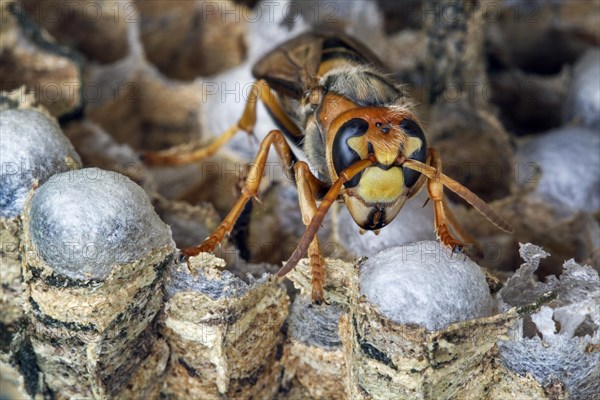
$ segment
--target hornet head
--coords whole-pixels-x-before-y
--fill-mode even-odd
[[[389,107],[364,107],[347,111],[338,117],[331,127],[335,132],[331,149],[329,166],[335,173],[335,178],[345,168],[359,160],[370,157],[375,158],[376,163],[363,171],[345,184],[342,197],[354,220],[363,230],[378,230],[390,223],[399,212],[406,200],[412,192],[421,174],[413,170],[402,167],[401,160],[412,159],[425,162],[427,154],[427,143],[423,132],[412,113]]]

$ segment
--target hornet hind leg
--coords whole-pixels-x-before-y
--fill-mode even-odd
[[[187,144],[181,146],[177,146],[163,151],[151,152],[146,152],[141,155],[142,161],[148,165],[167,166],[186,164],[200,161],[213,155],[222,147],[233,138],[238,131],[244,131],[252,136],[254,127],[256,123],[256,107],[258,100],[268,101],[270,95],[268,85],[263,81],[258,81],[253,84],[251,91],[241,118],[207,146],[199,147]]]

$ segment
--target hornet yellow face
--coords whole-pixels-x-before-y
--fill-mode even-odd
[[[421,173],[400,166],[398,160],[404,158],[425,162],[427,149],[426,139],[422,130],[409,113],[400,113],[388,108],[362,108],[360,114],[353,110],[340,117],[345,117],[345,122],[340,126],[334,138],[331,155],[333,167],[337,175],[345,168],[357,161],[373,155],[377,161],[375,165],[366,169],[344,185],[343,199],[354,220],[364,230],[377,230],[389,224],[396,216],[409,196]]]

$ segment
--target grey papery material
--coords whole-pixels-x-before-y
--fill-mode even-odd
[[[581,59],[577,62],[573,71],[573,76],[564,109],[564,122],[569,123],[574,122],[590,129],[600,135],[600,52],[597,48],[588,50]]]
[[[56,271],[70,278],[82,280],[94,279],[103,280],[109,275],[114,265],[128,263],[138,260],[154,249],[173,243],[170,228],[162,222],[156,214],[145,192],[136,184],[128,178],[120,174],[95,168],[89,168],[55,175],[36,191],[31,203],[30,220],[30,230],[33,243],[39,255]]]
[[[552,291],[557,295],[557,299],[551,303],[552,307],[544,306],[530,317],[536,329],[528,338],[522,330],[517,331],[513,340],[499,342],[500,356],[503,363],[512,370],[520,374],[530,374],[545,387],[559,381],[566,386],[571,399],[591,399],[600,392],[600,352],[588,350],[600,344],[600,276],[592,267],[578,264],[572,260],[566,261],[563,266],[563,272],[559,277],[550,276],[543,282],[539,282],[534,275],[541,260],[549,255],[541,247],[530,244],[521,244],[520,253],[525,262],[509,280],[499,294],[505,308],[522,304],[527,301],[531,302],[545,293]]]
[[[338,329],[339,321],[343,311],[340,307],[334,304],[324,305],[319,305],[313,304],[311,300],[302,296],[297,296],[292,305],[290,315],[288,319],[290,337],[303,343],[310,346],[315,346],[327,349],[333,349],[341,346],[341,340],[338,333]]]
[[[69,165],[69,158],[79,166],[81,162],[80,158],[69,141],[55,122],[44,114],[31,109],[13,109],[0,112],[0,157],[1,163],[0,186],[0,217],[14,217],[21,214],[28,194],[35,182],[42,184],[53,174],[69,170],[75,165]]]
[[[519,167],[522,171],[533,171],[532,167],[539,168],[539,173],[525,176],[526,183],[537,184],[536,193],[544,200],[557,208],[561,214],[570,214],[579,210],[594,212],[600,210],[600,175],[596,172],[600,170],[600,135],[596,132],[585,128],[567,127],[551,131],[542,135],[537,136],[519,148],[516,156]]]
[[[435,241],[424,241],[405,245],[393,247],[382,251],[370,258],[361,266],[360,275],[361,293],[365,295],[370,302],[376,305],[381,313],[394,321],[405,324],[418,324],[430,330],[444,329],[450,323],[488,316],[494,311],[494,303],[484,273],[478,265],[463,255],[453,254],[450,249]]]

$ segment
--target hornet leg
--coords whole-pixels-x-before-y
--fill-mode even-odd
[[[444,185],[440,181],[439,177],[442,173],[442,164],[438,151],[431,148],[429,149],[431,161],[430,165],[437,170],[437,171],[434,177],[428,180],[428,193],[430,198],[433,202],[434,210],[434,226],[438,237],[441,242],[453,250],[462,251],[462,243],[455,239],[451,234],[448,226],[447,219],[444,207],[443,194]]]
[[[269,86],[263,81],[257,81],[253,85],[244,110],[242,115],[238,122],[233,125],[220,135],[216,139],[206,146],[198,148],[187,144],[156,152],[144,152],[141,157],[144,162],[149,165],[177,165],[186,164],[199,161],[209,157],[216,153],[219,149],[232,139],[239,130],[244,131],[251,135],[253,131],[256,121],[256,106],[259,99],[266,101],[270,98]]]
[[[196,247],[184,249],[183,251],[186,256],[194,256],[204,252],[213,252],[216,247],[232,229],[236,221],[239,217],[249,199],[256,196],[263,174],[271,145],[275,146],[284,170],[289,171],[292,167],[292,153],[290,148],[281,132],[277,130],[272,130],[261,143],[255,162],[253,163],[243,186],[241,195],[225,218],[214,232],[202,243]]]
[[[300,207],[304,224],[308,226],[317,211],[316,200],[318,193],[327,186],[315,177],[310,170],[309,165],[301,161],[294,164],[294,168],[299,197]],[[321,255],[319,242],[316,234],[308,246],[308,253],[311,269],[311,286],[312,284],[311,298],[314,303],[320,304],[324,302],[324,293],[323,289],[325,269],[324,261]]]

